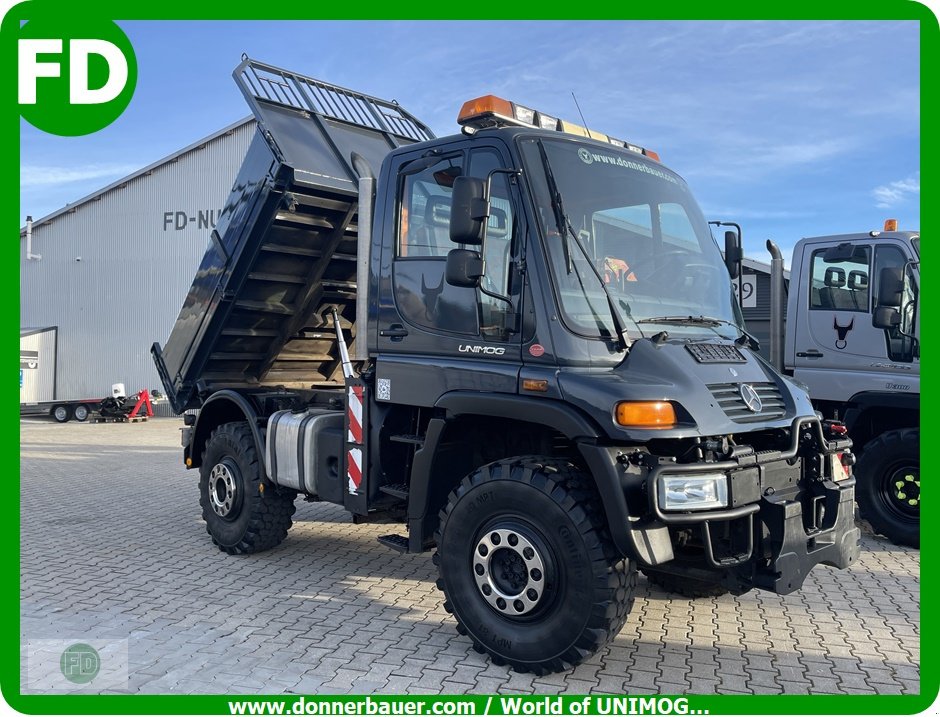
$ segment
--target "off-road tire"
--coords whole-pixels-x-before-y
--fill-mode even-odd
[[[246,422],[233,422],[220,425],[211,434],[204,449],[200,471],[200,504],[207,531],[220,550],[230,554],[250,554],[273,548],[284,540],[291,525],[295,510],[294,499],[297,493],[278,488],[266,482],[251,430]],[[227,518],[223,518],[214,511],[210,502],[210,477],[213,467],[224,463],[232,475],[236,486],[235,501]]]
[[[692,598],[720,597],[731,591],[720,583],[682,577],[648,568],[643,568],[642,572],[650,583],[657,586],[666,592]]]
[[[440,571],[437,585],[445,594],[444,608],[456,618],[458,631],[470,637],[477,652],[489,654],[495,664],[508,664],[517,671],[541,674],[568,669],[586,659],[620,632],[633,605],[636,586],[636,567],[614,548],[598,493],[590,478],[569,461],[537,456],[525,456],[491,463],[466,476],[448,498],[440,518],[434,562]],[[529,616],[509,616],[496,610],[481,593],[472,565],[478,540],[506,523],[519,526],[521,537],[529,536],[544,550],[546,567],[541,602]]]
[[[914,427],[884,433],[866,444],[854,470],[856,481],[855,492],[861,515],[877,533],[882,534],[895,544],[916,547],[920,546],[920,532],[919,503],[917,514],[907,514],[903,507],[896,505],[888,493],[893,475],[907,467],[913,468],[919,483],[919,430]]]

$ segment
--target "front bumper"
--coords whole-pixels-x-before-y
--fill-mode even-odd
[[[854,522],[854,479],[833,480],[829,456],[850,450],[851,440],[828,440],[817,418],[801,417],[793,421],[789,449],[756,452],[749,446],[738,447],[722,462],[680,464],[671,459],[649,456],[638,460],[613,447],[580,446],[586,461],[598,482],[615,541],[624,554],[645,566],[656,566],[658,570],[701,579],[720,579],[737,592],[757,587],[784,594],[799,589],[811,569],[821,563],[844,569],[858,558],[860,533]],[[663,475],[725,472],[729,481],[728,508],[682,512],[661,510],[657,493],[658,478]],[[677,555],[677,531],[700,536],[705,555],[690,561],[688,553]],[[618,514],[625,516],[622,524],[615,520]]]

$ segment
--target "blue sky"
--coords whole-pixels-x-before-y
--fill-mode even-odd
[[[648,22],[400,22],[121,22],[136,50],[139,68],[138,88],[128,109],[113,125],[94,135],[77,138],[51,137],[22,122],[21,213],[40,217],[249,114],[230,74],[244,52],[258,59],[402,103],[441,135],[454,133],[456,113],[464,100],[490,92],[571,120],[580,121],[570,93],[575,91],[589,127],[659,151],[664,163],[687,178],[707,217],[741,222],[747,255],[765,260],[764,240],[772,237],[787,251],[799,237],[880,228],[885,217],[899,218],[901,228],[919,229],[919,46],[916,22]]]

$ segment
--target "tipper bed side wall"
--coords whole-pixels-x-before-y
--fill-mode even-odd
[[[235,76],[258,121],[258,129],[175,325],[164,347],[154,344],[154,357],[176,412],[199,407],[204,397],[217,389],[274,386],[293,388],[342,385],[343,378],[331,314],[335,306],[348,342],[356,340],[358,185],[359,176],[375,176],[387,152],[401,145],[434,138],[430,130],[392,103],[246,60],[236,69]]]

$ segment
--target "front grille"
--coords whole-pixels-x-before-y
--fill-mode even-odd
[[[777,385],[773,383],[755,383],[749,384],[761,399],[761,408],[756,413],[748,408],[741,394],[741,383],[736,383],[711,384],[708,387],[714,397],[729,418],[736,422],[748,423],[775,419],[784,416],[786,411],[783,398]]]

